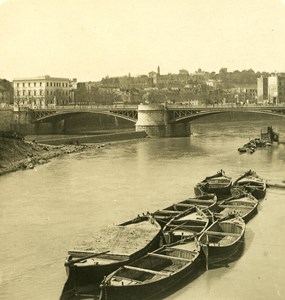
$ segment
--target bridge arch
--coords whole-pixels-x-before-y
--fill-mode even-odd
[[[120,118],[129,121],[135,124],[137,120],[131,115],[133,114],[121,114],[117,112],[113,111],[99,111],[85,110],[83,111],[66,111],[54,112],[35,119],[33,123],[40,123],[52,121],[60,121],[72,116],[86,114],[97,114],[111,116]]]
[[[187,123],[195,120],[198,119],[212,115],[215,115],[223,113],[248,113],[255,114],[272,115],[270,116],[285,118],[285,114],[282,112],[278,113],[270,110],[269,111],[263,110],[259,111],[257,110],[231,109],[233,110],[227,109],[229,110],[224,110],[204,111],[191,111],[193,112],[186,115],[172,115],[172,119],[171,117],[169,121],[170,124],[181,123]]]

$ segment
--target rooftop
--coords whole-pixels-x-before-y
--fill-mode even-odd
[[[44,75],[44,76],[33,77],[17,78],[13,79],[13,81],[28,81],[45,80],[69,80],[69,78],[53,77],[52,77],[48,75]]]

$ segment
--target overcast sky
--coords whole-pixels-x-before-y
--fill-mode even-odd
[[[146,74],[160,66],[161,74],[176,73],[183,67],[192,73],[199,68],[209,71],[218,71],[222,67],[227,67],[229,71],[247,69],[251,68],[255,71],[285,71],[285,0],[131,0],[0,0],[0,78],[6,78],[10,80],[14,78],[46,75],[75,78],[81,81],[98,80],[107,75],[112,76],[125,75],[129,72],[133,75]]]

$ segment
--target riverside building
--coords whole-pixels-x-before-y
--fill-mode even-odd
[[[285,74],[277,74],[269,77],[268,78],[268,102],[272,104],[277,105],[282,103],[283,105],[285,102]]]
[[[13,79],[14,95],[14,106],[22,106],[32,108],[34,109],[54,107],[57,105],[61,106],[69,104],[72,100],[73,86],[74,79],[71,81],[67,78],[52,77],[48,75],[38,77]]]
[[[268,101],[268,77],[264,77],[262,76],[259,78],[257,78],[257,97],[258,103],[263,104]]]

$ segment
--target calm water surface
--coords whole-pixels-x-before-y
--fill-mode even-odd
[[[225,170],[227,175],[235,177],[249,169],[255,170],[264,178],[277,182],[285,181],[285,144],[261,149],[252,154],[239,154],[237,148],[248,141],[248,137],[257,137],[262,129],[271,124],[281,135],[281,140],[285,140],[285,121],[263,122],[257,122],[202,124],[192,124],[193,135],[189,138],[151,139],[114,143],[98,151],[92,151],[63,157],[31,170],[6,175],[0,178],[0,236],[1,240],[0,255],[1,264],[0,273],[0,299],[59,299],[66,277],[63,265],[67,250],[98,228],[111,224],[117,224],[133,217],[139,213],[155,210],[194,195],[193,188],[197,182],[221,169]],[[258,215],[247,224],[244,252],[238,260],[226,266],[204,272],[189,284],[167,296],[166,299],[285,299],[285,261],[283,256],[285,244],[285,190],[270,188],[267,193],[266,198],[260,203]]]

